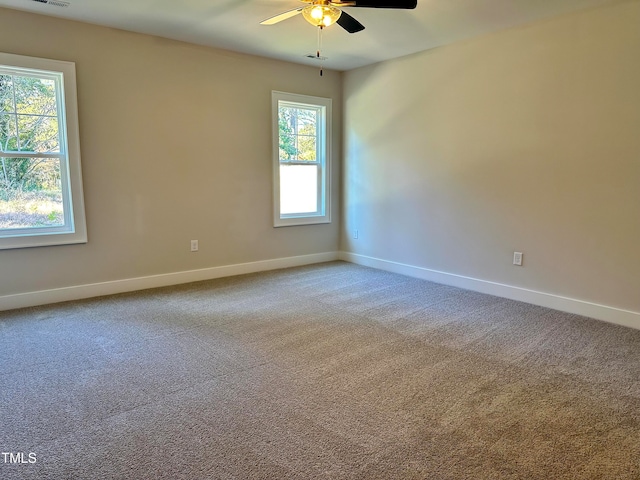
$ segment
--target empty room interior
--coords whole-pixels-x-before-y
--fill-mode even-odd
[[[640,0],[420,0],[416,1],[161,0],[0,0],[0,478],[5,479],[549,479],[640,479]]]

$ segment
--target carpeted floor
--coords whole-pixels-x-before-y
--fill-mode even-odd
[[[556,311],[340,262],[336,262],[44,307],[0,313],[0,478],[4,479],[512,479],[640,479],[640,332]]]

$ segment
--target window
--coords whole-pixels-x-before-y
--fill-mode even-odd
[[[272,96],[273,111],[274,189],[274,226],[304,225],[330,222],[330,140],[331,99],[290,94],[273,91]]]
[[[81,176],[75,74],[75,65],[71,63],[0,53],[0,249],[18,248],[87,242]]]

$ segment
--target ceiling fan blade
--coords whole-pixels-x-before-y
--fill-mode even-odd
[[[412,9],[416,8],[417,4],[417,0],[401,0],[397,1],[393,0],[355,0],[354,7],[381,8],[404,9]]]
[[[301,7],[276,15],[265,20],[259,23],[262,25],[271,25],[275,24],[292,17],[302,12],[303,7]]]
[[[350,15],[343,10],[341,14],[336,23],[339,25],[349,33],[355,33],[364,30],[365,28],[360,22]]]

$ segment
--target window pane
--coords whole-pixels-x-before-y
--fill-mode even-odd
[[[280,212],[282,215],[299,213],[316,213],[318,209],[318,166],[314,165],[280,165]]]
[[[30,114],[46,116],[57,116],[55,84],[53,80],[29,77],[18,76],[14,76],[16,107],[17,113]]]
[[[12,76],[8,75],[0,75],[0,112],[8,112],[12,113],[15,112],[13,97],[13,85]]]
[[[297,157],[296,139],[294,135],[285,134],[281,133],[279,137],[279,156],[280,160],[295,160]]]
[[[294,135],[296,132],[296,109],[288,107],[279,107],[279,127],[281,135],[286,134]]]
[[[297,109],[297,133],[300,135],[311,135],[315,136],[316,134],[317,110],[305,109],[299,108],[301,109]]]
[[[316,161],[316,137],[300,136],[298,138],[298,159],[305,161]]]
[[[17,115],[0,114],[0,150],[5,151],[18,151],[17,119]]]
[[[0,229],[14,229],[64,226],[64,218],[59,159],[27,158],[0,158]]]
[[[27,115],[18,115],[18,129],[20,136],[20,151],[39,152],[59,152],[58,119],[54,117]]]
[[[317,124],[318,110],[316,109],[289,107],[280,106],[278,111],[279,113],[279,138],[280,160],[316,161]]]

